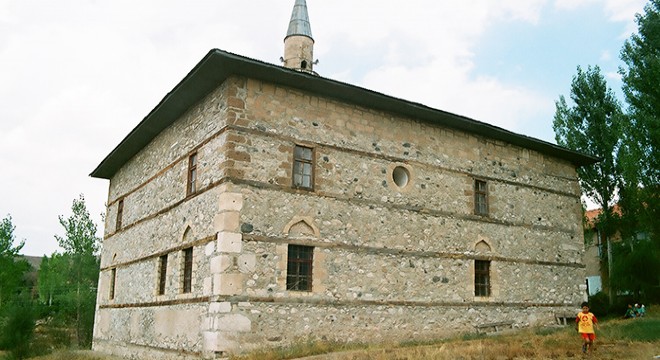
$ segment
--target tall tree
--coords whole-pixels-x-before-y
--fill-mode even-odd
[[[622,76],[624,94],[629,106],[631,118],[630,126],[624,130],[630,133],[631,144],[643,156],[644,162],[637,164],[641,172],[640,180],[643,185],[657,186],[660,182],[660,117],[660,65],[660,0],[651,0],[645,7],[645,14],[636,14],[636,21],[639,29],[624,45],[621,52],[621,57],[626,65],[619,70]]]
[[[84,196],[81,194],[79,198],[73,200],[72,209],[72,214],[67,218],[59,215],[59,220],[65,231],[65,236],[55,236],[59,244],[64,250],[63,255],[54,254],[51,259],[52,265],[59,264],[56,268],[61,267],[63,262],[67,265],[65,283],[54,287],[60,289],[60,301],[66,305],[63,307],[64,313],[69,315],[75,326],[78,344],[84,346],[91,345],[95,301],[99,272],[99,259],[97,255],[101,241],[96,234],[97,228],[91,218],[85,204]]]
[[[622,209],[622,237],[627,246],[621,249],[623,255],[617,265],[616,274],[622,275],[616,281],[627,290],[633,291],[657,301],[660,297],[660,275],[657,270],[660,266],[660,186],[660,106],[660,17],[660,0],[651,0],[645,7],[645,13],[636,15],[638,31],[625,42],[621,52],[621,57],[626,66],[619,69],[623,82],[623,91],[628,104],[629,121],[625,123],[622,133],[623,140],[620,165],[622,172],[620,202]]]
[[[585,72],[578,65],[577,72],[572,81],[570,97],[572,101],[570,107],[563,94],[556,103],[556,111],[553,123],[553,127],[557,143],[570,149],[595,156],[601,159],[597,164],[578,168],[579,181],[584,194],[604,209],[610,209],[617,188],[619,173],[617,167],[617,154],[620,143],[619,135],[623,116],[621,106],[602,75],[598,66],[593,67],[589,66]]]
[[[604,209],[599,219],[601,239],[608,244],[608,254],[612,255],[609,239],[614,230],[614,217],[612,209],[619,182],[619,172],[617,164],[617,156],[620,146],[620,131],[624,117],[620,105],[613,92],[608,86],[598,66],[593,67],[588,66],[585,72],[578,65],[577,74],[572,78],[570,99],[572,103],[568,104],[564,96],[560,96],[556,104],[556,111],[553,123],[553,127],[557,143],[568,148],[600,158],[599,162],[595,164],[578,168],[579,181],[584,195]]]
[[[16,245],[13,244],[16,241],[14,233],[15,227],[12,222],[12,216],[9,215],[0,221],[0,309],[10,300],[16,295],[24,281],[24,273],[30,269],[30,265],[23,259],[17,255],[24,245],[24,240]]]

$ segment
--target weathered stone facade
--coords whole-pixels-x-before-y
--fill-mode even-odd
[[[435,338],[454,333],[474,331],[476,325],[510,320],[515,328],[552,322],[554,312],[572,309],[583,297],[584,276],[581,213],[575,163],[564,158],[442,124],[343,100],[266,79],[238,74],[226,78],[159,133],[109,176],[110,184],[93,348],[123,356],[171,358],[217,357],[267,346],[281,346],[309,337],[346,342],[359,341],[373,342]],[[287,291],[287,251],[289,243],[313,247],[311,291]],[[292,187],[293,149],[297,144],[313,149],[313,190]],[[490,296],[475,296],[475,259],[490,263]],[[488,214],[475,216],[475,179],[488,183]],[[183,293],[184,249],[193,248],[191,292]],[[188,195],[189,155],[196,154],[197,191]],[[160,258],[168,255],[162,296]],[[405,169],[407,184],[399,186],[393,173]],[[119,199],[123,204],[120,229],[116,229]]]

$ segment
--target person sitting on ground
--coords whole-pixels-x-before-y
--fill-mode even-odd
[[[637,316],[640,317],[644,317],[646,312],[645,307],[642,303],[637,309]]]
[[[636,315],[631,304],[628,304],[628,307],[624,315],[625,320],[626,319],[631,318],[635,318],[636,316]]]

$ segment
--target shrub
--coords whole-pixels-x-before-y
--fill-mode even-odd
[[[34,334],[35,321],[34,316],[34,312],[30,302],[13,304],[7,314],[3,327],[0,332],[0,346],[10,352],[10,359],[24,359],[30,355],[31,347],[31,341]]]
[[[611,312],[608,295],[601,291],[589,297],[589,301],[590,311],[598,317],[604,317],[608,316]]]

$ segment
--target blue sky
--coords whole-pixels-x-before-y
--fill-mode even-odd
[[[619,52],[624,41],[629,35],[626,22],[613,22],[599,3],[587,4],[579,11],[558,9],[548,5],[538,23],[532,24],[520,21],[505,21],[493,27],[491,31],[481,38],[475,48],[475,66],[478,70],[474,76],[484,75],[496,77],[503,82],[531,89],[555,100],[562,94],[568,97],[570,89],[570,83],[578,65],[584,68],[589,65],[598,65],[607,76],[609,85],[617,93],[622,96],[620,91],[621,83],[617,74],[618,68],[622,64],[619,58]],[[547,112],[543,112],[539,117],[521,127],[520,131],[525,134],[554,142],[554,134],[547,124]]]
[[[0,218],[11,213],[18,238],[26,240],[25,255],[44,255],[58,250],[54,235],[63,233],[56,216],[69,214],[72,201],[82,192],[101,233],[108,182],[87,176],[99,163],[212,47],[277,64],[283,52],[283,42],[294,0],[208,0],[198,1],[160,0],[61,0],[53,3],[41,0],[0,0],[0,169]],[[616,72],[621,63],[618,55],[623,42],[635,29],[634,16],[647,2],[642,0],[411,0],[404,2],[380,0],[307,0],[320,75],[469,117],[547,141],[554,141],[551,127],[555,101],[561,93],[567,96],[576,66],[599,65],[616,91],[621,87]]]

